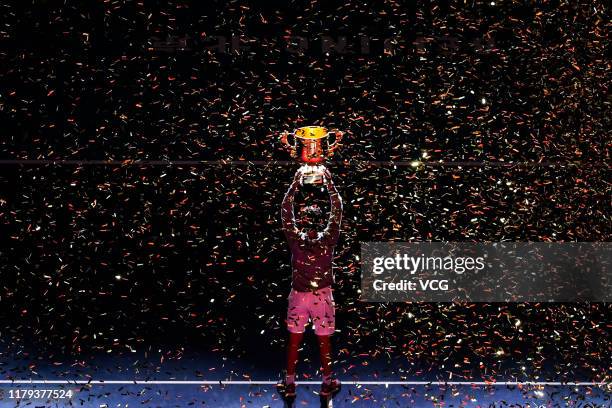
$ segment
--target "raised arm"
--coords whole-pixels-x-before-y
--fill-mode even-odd
[[[284,197],[281,207],[281,211],[282,229],[289,243],[295,242],[299,237],[299,232],[295,223],[294,208],[294,204],[295,194],[301,182],[302,175],[298,170],[289,188]]]
[[[325,232],[326,238],[335,244],[339,237],[343,209],[342,200],[333,182],[330,171],[326,169],[324,175],[325,182],[330,198],[330,217]]]

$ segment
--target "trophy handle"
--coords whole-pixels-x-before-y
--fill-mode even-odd
[[[291,156],[294,157],[297,155],[297,149],[295,145],[296,140],[295,137],[294,133],[290,133],[286,131],[285,131],[281,133],[280,141],[287,147],[290,152]],[[289,139],[288,139],[291,134],[293,137],[293,143],[289,143]]]
[[[338,148],[341,141],[343,137],[343,132],[341,131],[336,130],[328,133],[328,136],[332,134],[335,134],[335,139],[333,143],[328,144],[328,149],[330,154],[334,154],[332,153]]]

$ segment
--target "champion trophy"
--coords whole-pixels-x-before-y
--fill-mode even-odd
[[[338,147],[344,133],[338,130],[328,131],[326,127],[312,126],[307,126],[296,129],[293,133],[284,132],[281,136],[281,142],[287,147],[290,152],[291,156],[297,158],[302,165],[299,170],[303,175],[302,182],[305,184],[322,184],[325,168],[324,163],[326,158],[330,157]],[[329,138],[332,133],[335,137],[331,144]]]

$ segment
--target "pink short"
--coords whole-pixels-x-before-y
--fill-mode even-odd
[[[289,295],[288,302],[289,304],[287,318],[287,326],[290,333],[303,333],[310,318],[312,322],[315,334],[320,336],[324,336],[333,334],[335,330],[335,308],[331,286],[312,292],[299,292],[292,289]]]

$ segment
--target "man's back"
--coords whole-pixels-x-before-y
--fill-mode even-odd
[[[302,291],[307,291],[330,286],[333,284],[333,277],[332,266],[334,254],[334,250],[339,236],[339,231],[333,236],[330,234],[325,234],[319,239],[313,240],[300,238],[290,241],[292,272],[293,273],[292,286],[295,290]]]

